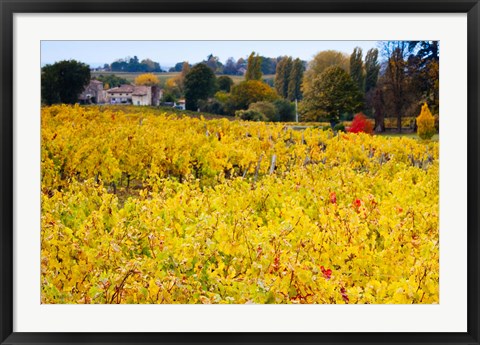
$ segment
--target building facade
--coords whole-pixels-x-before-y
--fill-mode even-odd
[[[152,106],[150,105],[158,106],[161,95],[161,91],[158,87],[146,86],[124,85],[119,86],[121,87],[117,87],[107,90],[107,102],[111,104],[131,104],[141,106]]]
[[[79,96],[79,102],[85,104],[100,104],[106,102],[106,93],[103,87],[103,82],[96,80],[91,80],[89,84],[85,88],[83,92]]]

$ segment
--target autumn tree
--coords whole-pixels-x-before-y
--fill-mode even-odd
[[[78,101],[78,97],[83,91],[90,81],[90,69],[88,65],[74,60],[64,60],[53,64],[44,66],[41,70],[41,94],[42,102],[48,105],[58,103],[73,104]]]
[[[274,104],[270,102],[262,101],[258,102],[256,102],[249,105],[248,110],[252,110],[258,112],[262,114],[266,117],[266,119],[270,121],[274,121],[275,120],[276,112],[276,108]]]
[[[276,92],[268,85],[261,81],[257,80],[248,80],[240,83],[232,87],[230,100],[234,109],[247,109],[249,105],[256,102],[265,101],[273,101],[278,98]]]
[[[401,48],[397,47],[392,53],[388,60],[385,76],[386,91],[390,93],[394,112],[397,119],[397,128],[398,132],[401,132],[401,125],[402,111],[405,105],[405,97],[407,85],[406,82],[406,62]]]
[[[427,103],[424,103],[421,109],[420,115],[416,118],[417,126],[418,126],[417,133],[420,138],[425,140],[430,139],[435,133],[435,120],[428,107]]]
[[[304,95],[304,102],[306,117],[313,120],[317,120],[322,117],[328,118],[333,122],[337,122],[342,114],[346,112],[354,112],[362,108],[362,95],[358,88],[357,84],[353,81],[347,72],[342,68],[338,66],[331,66],[326,69],[318,76],[313,80],[311,86]]]
[[[254,52],[252,52],[249,57],[247,61],[247,70],[245,76],[245,80],[261,80],[262,76],[261,67],[262,60],[260,56]]]
[[[213,72],[208,66],[202,63],[196,65],[186,74],[184,83],[185,91],[186,109],[191,110],[197,110],[198,106],[198,100],[205,100],[213,96],[216,90],[217,86],[215,74]]]
[[[329,67],[336,66],[340,67],[347,72],[349,72],[349,60],[348,56],[344,53],[338,51],[332,50],[327,50],[318,53],[314,57],[309,63],[307,69],[304,74],[302,85],[302,90],[304,94],[309,91],[315,79],[325,70]]]
[[[175,100],[183,96],[183,85],[179,85],[179,78],[175,77],[166,80],[164,86],[164,90],[163,94],[165,99],[171,100]]]
[[[159,85],[160,83],[160,81],[156,75],[152,73],[144,73],[146,74],[142,74],[135,78],[135,82],[134,80],[135,85],[155,86]]]

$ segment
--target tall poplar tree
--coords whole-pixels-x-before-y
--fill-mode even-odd
[[[380,65],[378,61],[378,49],[373,48],[367,51],[365,58],[365,73],[366,71],[365,80],[365,92],[367,93],[377,85],[378,78],[380,69]]]
[[[274,86],[277,92],[281,97],[286,98],[288,97],[288,92],[290,76],[291,71],[293,62],[291,57],[284,56],[277,64]]]
[[[288,86],[287,99],[291,101],[296,100],[300,100],[302,97],[301,86],[303,78],[304,68],[302,61],[298,57],[293,61],[291,70],[289,76]]]
[[[261,67],[262,60],[260,56],[259,57],[257,53],[255,56],[255,52],[252,52],[249,57],[247,63],[247,70],[245,76],[245,80],[261,80],[262,76]]]
[[[362,58],[363,60],[363,53],[361,48],[355,47],[350,57],[350,75],[352,79],[357,85],[359,90],[364,91],[365,89],[365,77],[363,63]]]

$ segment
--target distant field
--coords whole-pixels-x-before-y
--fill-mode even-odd
[[[123,78],[127,79],[129,82],[133,82],[138,75],[143,74],[142,72],[132,73],[134,72],[104,72],[106,71],[99,72],[95,71],[90,73],[92,77],[97,77],[101,75],[116,75]],[[159,79],[162,87],[164,85],[167,79],[177,76],[180,72],[166,72],[162,73],[154,73]],[[236,84],[244,80],[244,76],[234,76],[228,75],[233,79]],[[274,75],[264,75],[262,79],[272,80],[274,79]],[[222,75],[217,75],[218,78]]]

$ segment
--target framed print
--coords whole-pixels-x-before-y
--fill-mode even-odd
[[[2,0],[1,87],[2,114],[0,336],[1,344],[92,343],[158,344],[177,343],[416,343],[478,344],[478,180],[479,1],[307,1],[204,1],[174,2],[155,0],[151,1],[23,2]]]

